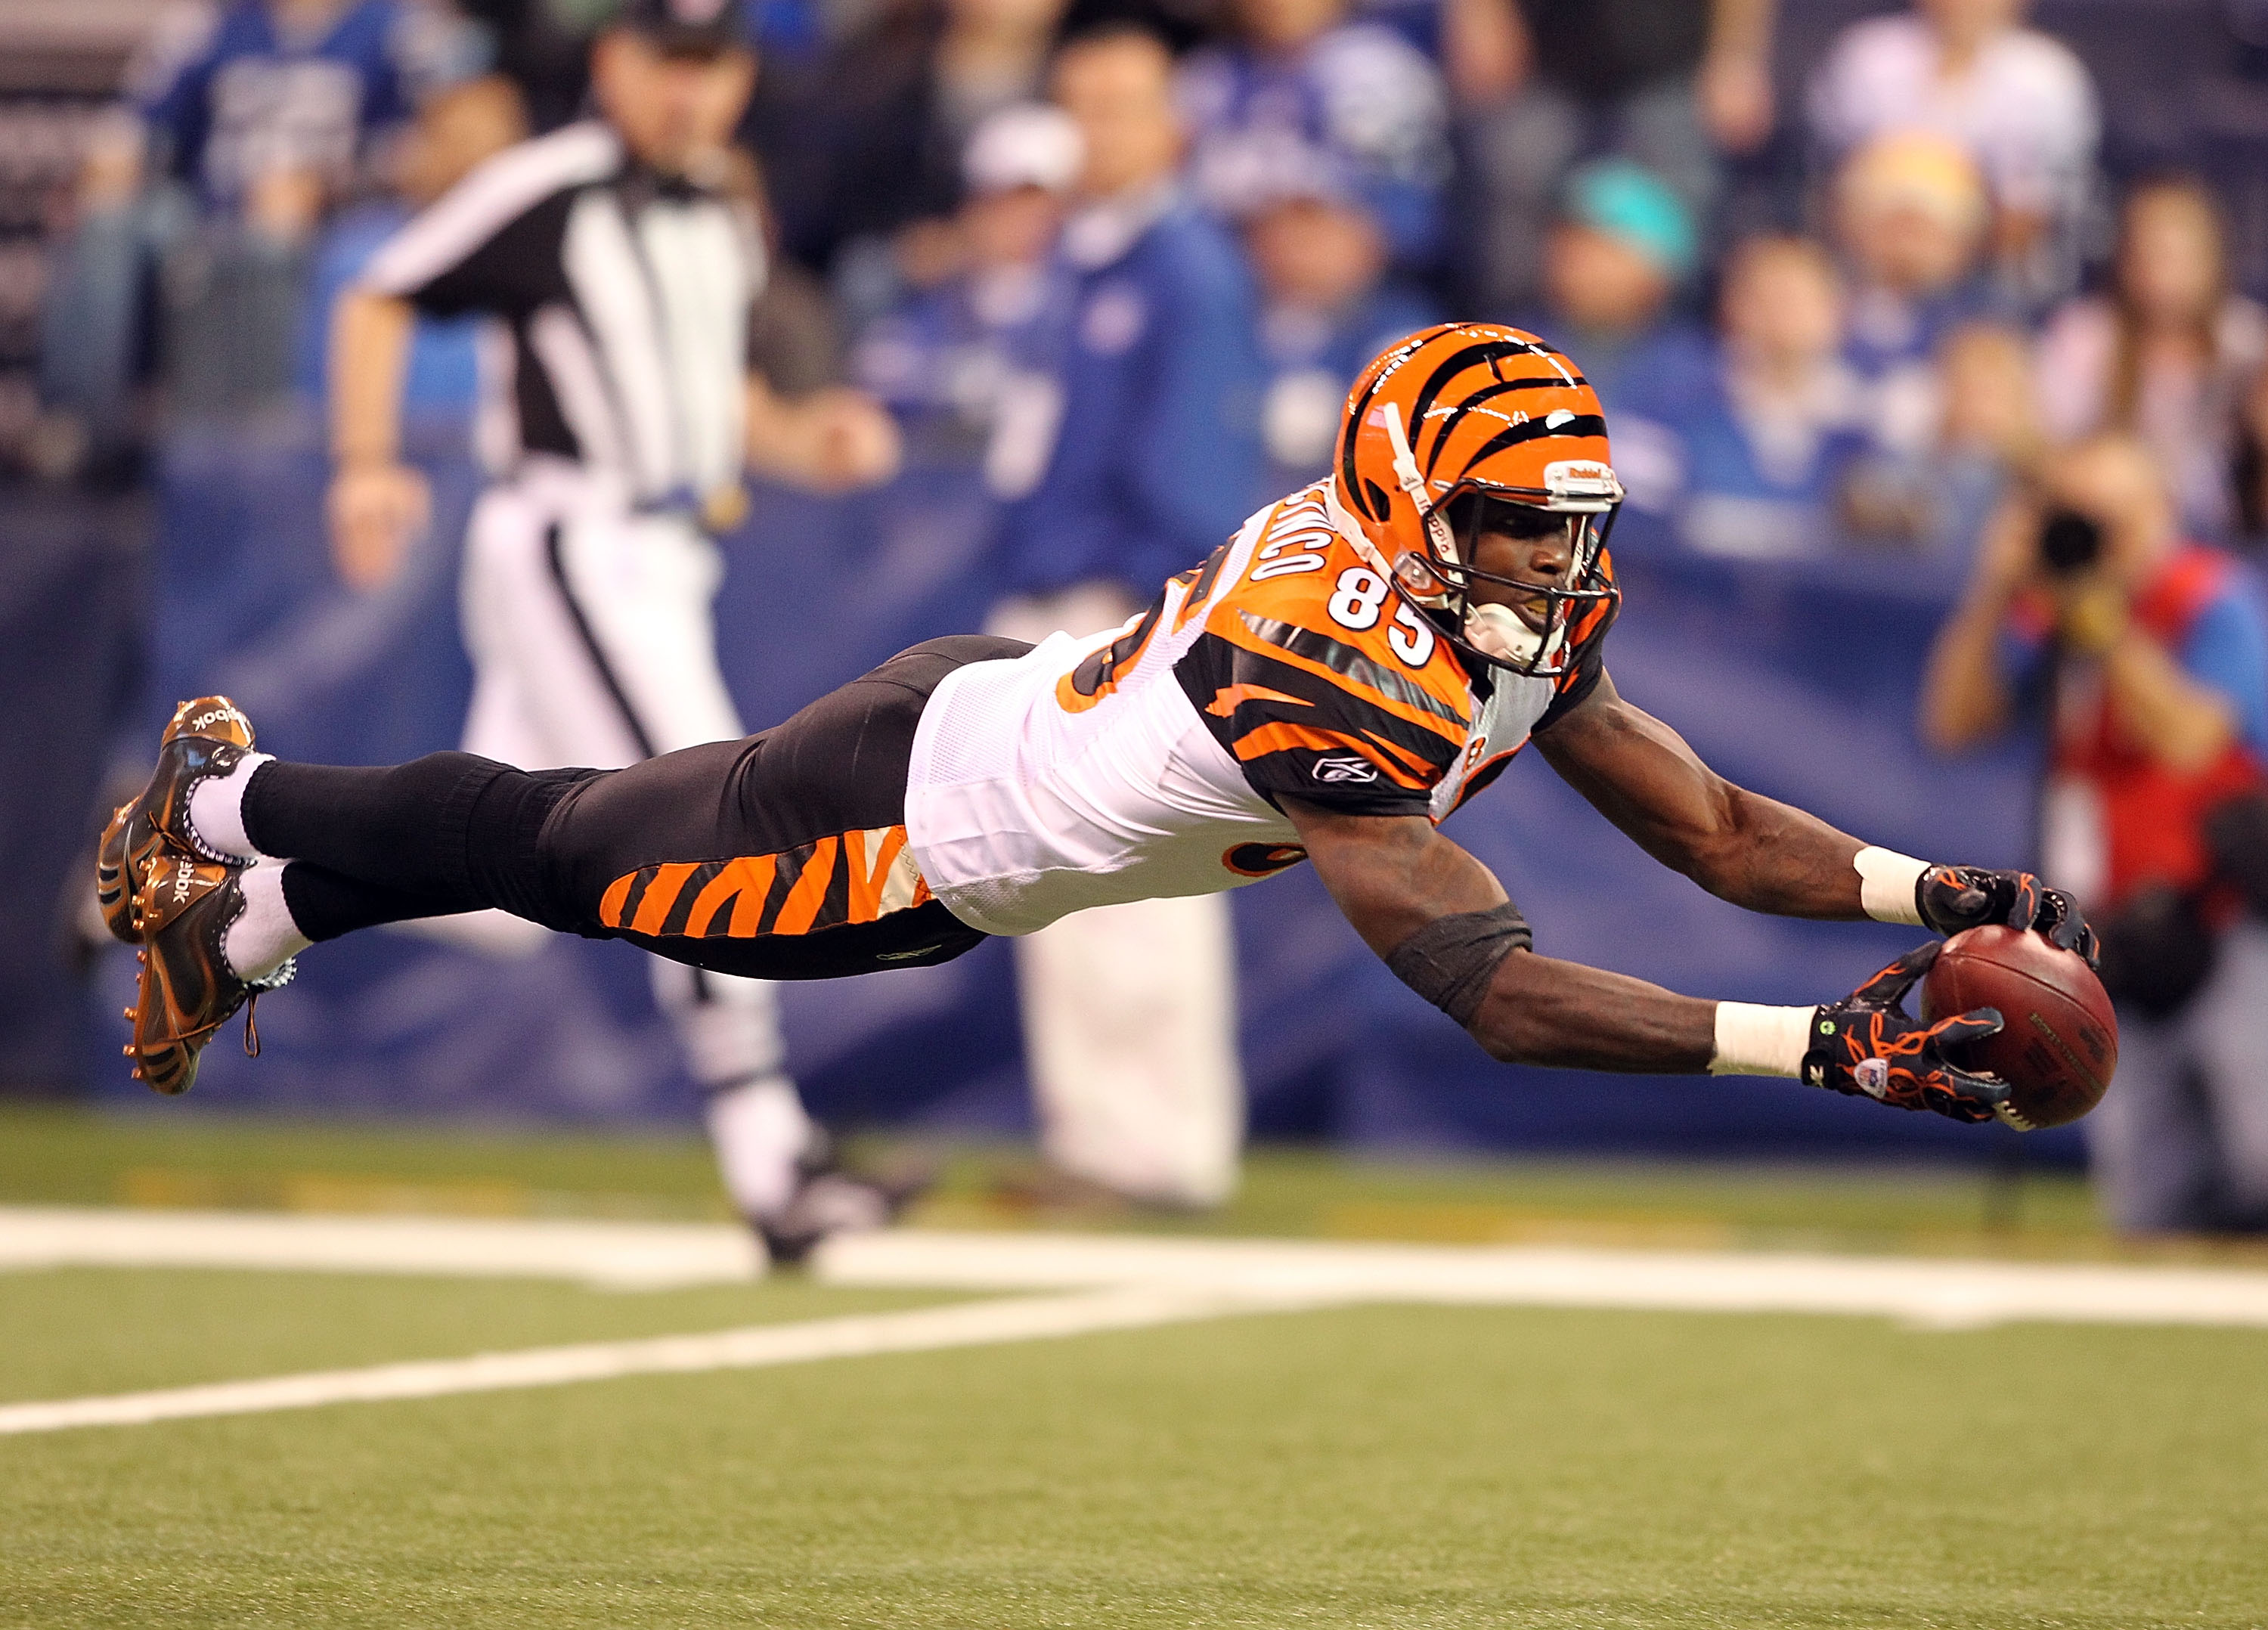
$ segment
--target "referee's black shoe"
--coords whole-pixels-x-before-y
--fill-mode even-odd
[[[749,1220],[765,1245],[772,1268],[802,1269],[822,1241],[840,1234],[873,1231],[890,1226],[935,1179],[927,1169],[885,1176],[854,1172],[843,1168],[830,1149],[799,1162],[797,1185],[785,1204],[777,1210]]]

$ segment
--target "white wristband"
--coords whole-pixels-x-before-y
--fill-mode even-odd
[[[1720,1001],[1714,1011],[1715,1051],[1708,1069],[1712,1074],[1738,1074],[1800,1078],[1803,1058],[1809,1047],[1810,1031],[1817,1009]]]
[[[1861,881],[1861,904],[1867,916],[1880,922],[1923,926],[1916,896],[1918,881],[1930,867],[1930,863],[1872,845],[1860,850],[1852,861]]]

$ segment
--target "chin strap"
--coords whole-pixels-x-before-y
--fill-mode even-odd
[[[1416,463],[1405,428],[1391,406],[1382,405],[1379,408],[1391,450],[1394,472],[1401,490],[1409,497],[1440,558],[1454,564],[1462,564],[1447,520],[1432,504],[1424,478]]]

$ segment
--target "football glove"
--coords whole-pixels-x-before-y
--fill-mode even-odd
[[[1807,1083],[1852,1095],[1867,1095],[1899,1109],[1928,1110],[1970,1124],[1992,1120],[2011,1089],[1992,1077],[1964,1071],[1946,1059],[1944,1049],[1993,1035],[2004,1027],[1999,1011],[1986,1007],[1927,1024],[1909,1015],[1901,1006],[1905,994],[1934,964],[1943,942],[1931,941],[1904,955],[1842,1000],[1816,1009],[1801,1073]]]
[[[1916,904],[1925,926],[1948,936],[1974,927],[1996,924],[2043,933],[2058,947],[2080,953],[2092,968],[2099,968],[2099,948],[2095,934],[2084,919],[2073,897],[2065,891],[2048,888],[2032,873],[1957,866],[1932,866],[1916,881]]]

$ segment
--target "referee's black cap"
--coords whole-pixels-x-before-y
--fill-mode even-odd
[[[612,26],[639,33],[668,55],[710,55],[748,46],[740,0],[624,0],[612,19]]]

